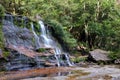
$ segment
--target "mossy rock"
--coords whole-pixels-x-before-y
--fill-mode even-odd
[[[2,21],[1,21],[4,16],[5,12],[5,11],[4,7],[0,4],[0,26],[1,24]]]
[[[8,51],[4,51],[3,55],[5,59],[6,58],[10,56],[10,52]]]
[[[45,52],[47,50],[44,48],[40,48],[35,51],[39,52]]]

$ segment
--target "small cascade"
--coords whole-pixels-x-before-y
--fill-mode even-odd
[[[57,66],[60,67],[59,57],[58,56],[60,55],[55,55],[57,54],[54,55],[57,61]]]
[[[10,21],[13,25],[13,22],[14,20],[12,15],[8,14],[6,14],[5,19],[6,20]]]
[[[49,38],[49,35],[47,35],[47,30],[46,30],[43,22],[41,21],[39,21],[39,23],[41,27],[40,26],[41,30],[41,37],[44,44],[45,45],[41,47],[51,47],[51,44],[50,44],[52,40]]]
[[[73,65],[70,61],[69,55],[67,54],[65,54],[65,57],[69,66],[72,66]]]

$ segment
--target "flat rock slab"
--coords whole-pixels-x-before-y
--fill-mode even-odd
[[[108,56],[109,52],[107,51],[105,51],[100,49],[96,49],[94,50],[89,52],[90,55],[89,55],[93,60],[98,61],[110,61],[110,58]]]
[[[72,71],[72,73],[64,76],[63,74],[63,76],[59,76],[49,77],[50,76],[46,77],[37,77],[33,78],[23,79],[21,80],[120,80],[120,69],[118,68],[115,67],[117,66],[111,65],[100,66],[98,65],[93,65],[85,68],[83,67],[74,67],[70,68],[69,72],[70,71]]]
[[[62,67],[56,68],[58,67],[55,67],[51,68],[47,68],[33,69],[25,71],[14,71],[2,73],[0,73],[0,80],[16,80],[23,79],[27,78],[32,77],[43,75],[48,75],[53,74],[59,72],[65,72],[69,71],[69,68],[65,67],[64,68]],[[39,78],[38,80],[40,80]],[[33,80],[34,80],[34,79],[33,78]]]
[[[14,50],[19,52],[19,53],[31,58],[36,58],[34,57],[39,55],[38,54],[40,55],[41,54],[34,51],[29,49],[28,49],[23,46],[19,46],[9,45],[7,48],[11,50]]]

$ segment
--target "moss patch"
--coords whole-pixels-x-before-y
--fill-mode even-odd
[[[72,72],[73,74],[69,76],[68,77],[66,80],[76,80],[77,77],[89,75],[91,73],[80,71],[82,70],[76,70]]]
[[[82,61],[86,61],[87,60],[87,56],[81,56],[73,58],[70,60],[74,62],[74,63],[78,63]]]
[[[5,41],[4,43],[4,37],[2,29],[3,29],[2,21],[4,17],[5,11],[4,7],[0,4],[0,19],[1,17],[0,22],[0,49],[2,50],[4,58],[5,58],[9,56],[9,51],[6,51],[5,48],[5,44],[4,46]]]
[[[45,52],[47,50],[44,48],[40,48],[35,51],[39,52]]]

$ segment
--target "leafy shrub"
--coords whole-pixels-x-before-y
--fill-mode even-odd
[[[4,8],[0,3],[0,18],[4,16],[5,9]]]
[[[111,52],[109,55],[109,57],[114,60],[119,59],[120,59],[120,50],[114,52]]]
[[[74,63],[78,63],[84,61],[82,62],[86,61],[87,57],[85,56],[78,56],[80,57],[76,57],[70,60],[73,61]]]
[[[76,47],[77,43],[75,39],[74,39],[70,33],[63,29],[63,27],[60,23],[55,20],[49,20],[51,21],[46,21],[49,26],[50,26],[52,31],[51,32],[53,36],[57,38],[57,39],[66,49],[71,50],[75,47]]]

